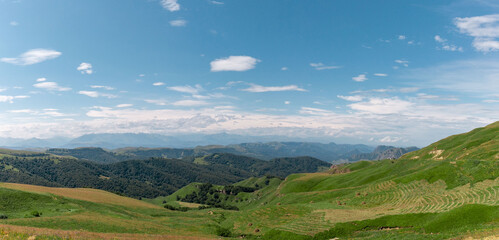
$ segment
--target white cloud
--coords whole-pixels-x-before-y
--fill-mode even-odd
[[[214,60],[210,63],[212,72],[227,71],[245,71],[256,68],[255,67],[255,65],[261,60],[248,56],[230,56],[226,58],[222,58]]]
[[[453,101],[458,101],[459,99],[455,97],[444,97],[436,95],[434,95],[423,93],[418,93],[417,96],[417,98],[421,99],[430,100],[436,100]]]
[[[388,74],[382,73],[375,73],[372,75],[380,77],[384,77],[388,76]]]
[[[368,80],[368,79],[365,74],[361,74],[355,77],[352,77],[352,81],[353,80],[357,82],[363,82],[367,80]]]
[[[327,66],[322,63],[318,62],[320,63],[310,63],[310,66],[316,69],[317,70],[322,70],[337,69],[342,67],[340,66]]]
[[[288,70],[288,68],[286,67],[282,67],[281,70],[284,71]]]
[[[441,45],[441,47],[436,48],[440,50],[451,51],[458,51],[462,52],[463,50],[463,48],[452,44],[449,44],[447,40],[443,38],[438,35],[437,34],[434,38],[436,42],[440,43]]]
[[[458,18],[460,17],[454,19],[455,25],[459,28],[460,32],[468,35],[474,37],[473,43],[473,47],[478,51],[484,52],[497,51],[499,50],[499,14],[495,14],[491,15],[485,15],[481,16]]]
[[[172,105],[177,106],[191,107],[198,106],[204,106],[209,104],[208,102],[199,100],[182,100],[174,102],[173,101]]]
[[[313,115],[319,115],[326,116],[334,114],[334,113],[328,110],[320,109],[318,108],[302,107],[299,112],[300,114]]]
[[[385,136],[385,137],[379,140],[379,142],[384,143],[394,143],[399,141],[402,139],[399,137],[395,137]]]
[[[438,35],[435,35],[434,39],[436,39],[434,40],[440,43],[446,42],[447,40],[442,38]]]
[[[132,104],[119,104],[117,105],[116,106],[116,107],[121,108],[131,107],[134,105]]]
[[[289,101],[284,101],[284,104],[288,105],[292,102]]]
[[[31,114],[35,112],[36,111],[34,111],[30,109],[20,109],[16,110],[11,110],[7,112],[16,113],[24,113]]]
[[[9,24],[12,26],[17,26],[20,24],[16,21],[11,21]]]
[[[114,95],[105,93],[101,93],[96,91],[79,91],[78,93],[82,95],[85,95],[93,98],[102,97],[111,98],[115,98],[118,96]]]
[[[473,46],[479,51],[486,52],[492,51],[496,51],[499,50],[499,41],[498,41],[491,39],[478,39],[480,40],[476,40],[473,42]]]
[[[101,89],[110,90],[114,90],[115,88],[108,86],[95,85],[91,85],[90,87],[96,89]]]
[[[37,110],[27,109],[21,109],[8,111],[11,113],[20,114],[26,114],[40,116],[60,117],[72,116],[69,114],[60,113],[57,109],[46,108],[48,109]]]
[[[54,50],[46,49],[32,49],[14,58],[0,58],[0,61],[17,65],[30,65],[38,63],[59,57],[62,53]]]
[[[34,87],[44,89],[50,91],[68,91],[72,89],[68,87],[64,87],[60,86],[55,82],[50,82],[42,81],[44,82],[40,82],[33,85]]]
[[[45,121],[38,116],[21,121],[17,119],[0,124],[0,131],[4,137],[23,136],[27,138],[37,137],[69,136],[74,137],[90,133],[152,133],[172,135],[187,134],[194,132],[207,134],[222,133],[256,136],[284,136],[292,138],[322,139],[319,141],[329,141],[368,142],[372,137],[374,144],[389,135],[391,139],[400,138],[404,145],[416,145],[422,147],[447,136],[467,131],[493,122],[499,119],[499,113],[495,104],[465,104],[425,105],[415,101],[408,110],[401,111],[396,114],[375,114],[364,111],[351,111],[340,114],[325,109],[304,107],[294,113],[274,111],[268,114],[261,112],[246,112],[237,108],[224,106],[170,109],[162,107],[161,109],[107,108],[93,108],[85,114],[93,119],[80,119],[69,122]]]
[[[259,93],[264,92],[270,92],[289,91],[306,91],[306,90],[295,85],[279,86],[263,86],[255,84],[250,84],[250,87],[245,89],[242,89],[242,91]]]
[[[47,80],[46,78],[39,78],[35,80],[38,82],[43,82]]]
[[[362,96],[358,95],[350,96],[346,96],[338,95],[337,97],[344,100],[348,101],[357,102],[361,101],[365,98]]]
[[[463,50],[463,48],[462,47],[458,47],[454,45],[444,45],[443,47],[442,45],[442,50],[449,51],[457,51],[462,52]]]
[[[406,38],[406,36],[404,35],[399,35],[398,38],[400,40],[405,40]]]
[[[178,92],[192,94],[192,95],[197,94],[201,91],[203,90],[202,86],[198,84],[193,87],[188,85],[184,86],[179,86],[167,87],[167,89]]]
[[[187,25],[187,21],[185,20],[180,19],[178,20],[173,20],[169,22],[171,26],[178,27],[182,27]]]
[[[219,1],[215,1],[213,0],[209,2],[216,5],[223,5],[224,3]]]
[[[12,100],[18,99],[22,99],[29,98],[29,96],[22,95],[16,96],[10,96],[4,95],[0,95],[0,102],[7,102],[11,103],[15,102]]]
[[[178,0],[161,0],[161,2],[160,2],[163,7],[164,8],[171,12],[178,11],[180,10],[180,6],[177,1]]]
[[[166,100],[158,99],[147,99],[143,101],[145,101],[145,102],[157,105],[163,106],[168,105],[168,102]]]
[[[405,60],[401,60],[397,59],[399,60],[395,60],[395,62],[405,67],[406,67],[410,66],[408,65],[409,61]]]
[[[394,114],[399,113],[408,109],[413,103],[407,101],[401,100],[396,97],[391,98],[371,98],[367,101],[355,103],[348,105],[351,109],[366,112],[377,114]]]
[[[162,82],[156,82],[152,84],[154,85],[152,86],[162,86],[166,84]]]
[[[83,74],[89,74],[89,75],[93,73],[92,65],[89,63],[82,62],[77,68],[77,70],[81,72]]]

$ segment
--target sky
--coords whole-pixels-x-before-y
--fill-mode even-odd
[[[155,133],[168,135],[224,133],[257,136],[272,135],[350,143],[380,144],[400,146],[424,146],[447,136],[468,131],[499,120],[499,2],[488,0],[435,1],[431,0],[334,0],[295,1],[241,0],[99,0],[76,1],[54,0],[0,0],[0,137],[27,138],[75,137],[91,133]]]

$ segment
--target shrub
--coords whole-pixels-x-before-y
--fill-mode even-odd
[[[36,211],[32,211],[30,214],[35,217],[39,217],[43,214],[42,213],[35,210]]]
[[[225,228],[220,226],[216,226],[216,230],[215,231],[216,235],[223,237],[231,237],[232,235],[232,233],[230,229],[229,228]]]
[[[180,211],[185,212],[189,210],[189,208],[185,207],[177,207],[179,208],[166,204],[168,205],[164,205],[164,208],[174,211]]]

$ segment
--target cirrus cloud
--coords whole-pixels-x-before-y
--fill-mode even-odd
[[[183,27],[187,25],[187,21],[185,20],[180,19],[178,20],[173,20],[169,22],[171,26],[178,27]]]
[[[399,99],[398,97],[386,98],[378,98],[374,97],[376,98],[371,98],[367,101],[362,102],[354,103],[348,105],[351,109],[356,110],[363,112],[378,114],[395,114],[404,111],[414,104],[404,100]]]
[[[337,69],[342,67],[340,66],[327,66],[322,63],[310,63],[311,64],[309,65],[317,70],[322,70]]]
[[[112,94],[102,93],[95,91],[79,91],[78,93],[82,95],[85,95],[94,98],[101,97],[112,98],[116,98],[117,96]]]
[[[264,92],[270,92],[289,91],[303,91],[301,92],[308,91],[295,85],[279,86],[263,86],[255,84],[250,84],[250,87],[245,89],[240,90],[242,91],[259,93]]]
[[[0,102],[7,102],[11,103],[15,102],[12,100],[17,99],[22,99],[29,98],[29,96],[21,95],[16,96],[0,95]]]
[[[55,82],[49,82],[44,81],[37,83],[33,85],[34,87],[44,89],[50,91],[68,91],[72,89],[68,87],[64,87],[60,86]]]
[[[48,49],[32,49],[22,54],[17,57],[11,58],[0,58],[0,61],[16,65],[30,65],[38,63],[59,57],[62,53],[54,50]]]

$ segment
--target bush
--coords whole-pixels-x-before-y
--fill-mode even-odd
[[[166,204],[168,205],[164,205],[164,208],[174,211],[180,211],[185,212],[189,210],[189,208],[185,207],[177,207],[179,208]]]
[[[35,210],[36,211],[32,211],[30,214],[35,217],[39,217],[43,214],[42,213]]]
[[[221,226],[216,226],[215,234],[222,237],[231,237],[232,235],[232,233],[230,229],[229,228],[219,227]]]

